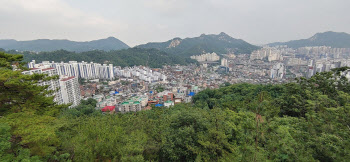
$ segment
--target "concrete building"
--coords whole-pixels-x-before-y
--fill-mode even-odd
[[[270,78],[272,79],[279,78],[277,79],[282,79],[285,73],[285,65],[282,63],[279,63],[275,64],[271,70],[270,74]]]
[[[48,66],[56,69],[59,75],[67,76],[72,77],[70,76],[75,76],[79,78],[90,79],[103,79],[110,80],[114,79],[114,69],[112,64],[104,64],[102,65],[97,63],[89,62],[91,63],[85,62],[70,61],[67,63],[61,62],[56,64],[53,60],[52,62],[46,61],[41,62],[43,63],[37,64],[36,65],[35,60],[31,60],[33,61],[27,64],[29,68],[34,68],[40,66]]]
[[[141,111],[142,110],[141,103],[138,101],[126,101],[122,103],[121,104],[118,109],[118,112],[124,113],[128,112],[132,111],[130,112],[134,112]]]
[[[59,104],[61,104],[63,103],[61,91],[60,93],[60,85],[59,80],[50,80],[48,81],[41,81],[37,84],[40,86],[48,86],[48,89],[46,90],[51,90],[54,92],[50,95],[55,96],[53,100]],[[28,71],[23,71],[22,74],[32,75],[33,74],[46,74],[49,76],[53,76],[57,75],[57,72],[55,68],[52,68],[48,66],[37,66],[37,68],[32,68]],[[33,67],[32,65],[31,67]]]
[[[59,104],[66,104],[70,103],[73,104],[69,107],[74,107],[80,104],[81,97],[80,96],[80,90],[78,82],[78,78],[73,76],[70,77],[66,76],[61,76],[59,80],[40,81],[37,85],[44,86],[48,86],[48,90],[52,90],[53,91],[54,101]],[[32,68],[28,71],[21,72],[24,74],[30,74],[28,75],[37,74],[46,74],[49,76],[53,76],[58,75],[58,74],[57,70],[49,65],[45,64],[35,64],[35,61],[29,64],[29,66],[35,68]]]
[[[62,98],[63,103],[70,104],[68,103],[73,104],[69,107],[74,107],[79,105],[81,100],[80,91],[78,80],[78,78],[74,76],[69,77],[67,76],[60,78],[60,86],[61,90]]]
[[[143,81],[150,82],[166,81],[167,80],[167,76],[159,72],[148,69],[150,68],[139,66],[141,67],[135,67],[119,68],[114,68],[115,74],[117,76],[126,78],[130,78],[135,77]]]
[[[164,106],[167,107],[174,106],[174,102],[170,100],[164,102]]]
[[[217,54],[213,52],[214,53],[208,53],[200,55],[191,56],[190,58],[193,59],[197,60],[199,62],[203,62],[210,61],[208,62],[217,61],[221,58],[217,55]]]
[[[228,67],[228,60],[224,58],[221,60],[221,66]]]

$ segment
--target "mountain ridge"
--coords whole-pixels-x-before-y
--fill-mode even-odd
[[[98,50],[79,52],[70,51],[64,50],[60,50],[48,52],[41,52],[35,53],[28,51],[17,52],[12,50],[8,51],[2,51],[12,54],[22,54],[24,57],[24,61],[28,62],[32,60],[36,60],[37,62],[48,61],[62,62],[77,61],[95,62],[96,63],[107,64],[111,63],[115,66],[120,66],[124,67],[129,66],[137,66],[141,65],[145,66],[149,66],[153,68],[160,68],[164,65],[172,65],[177,64],[184,65],[190,63],[196,63],[196,61],[175,56],[159,50],[155,49],[127,48],[129,49],[115,50],[108,51]]]
[[[310,37],[306,39],[293,40],[285,42],[276,42],[268,44],[269,46],[286,45],[289,47],[294,48],[298,48],[308,46],[329,46],[335,48],[350,48],[350,34],[344,32],[340,32],[326,31],[327,32],[317,33]]]
[[[142,44],[135,47],[140,48],[155,48],[162,51],[172,54],[183,56],[189,56],[196,55],[209,52],[215,52],[220,54],[225,53],[234,53],[239,54],[246,53],[250,54],[253,50],[259,49],[259,47],[251,44],[241,39],[236,39],[223,32],[216,35],[214,34],[202,34],[197,37],[187,38],[181,39],[183,38],[176,37],[167,41],[163,42],[151,42],[144,44]]]
[[[81,52],[95,50],[104,50],[108,51],[113,50],[117,50],[129,48],[129,46],[115,37],[108,37],[108,38],[89,41],[73,41],[66,39],[37,39],[33,40],[19,41],[12,39],[6,39],[0,40],[0,48],[7,50],[31,51],[39,52],[48,51],[54,51],[62,49],[64,50],[77,52]]]

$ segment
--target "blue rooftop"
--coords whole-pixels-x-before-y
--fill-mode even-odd
[[[196,94],[194,92],[190,92],[188,95],[190,96],[194,96]]]

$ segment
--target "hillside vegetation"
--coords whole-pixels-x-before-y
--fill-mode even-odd
[[[46,97],[46,88],[33,85],[40,79],[55,79],[40,75],[23,75],[18,71],[11,71],[11,64],[21,61],[22,56],[0,53],[0,159],[7,161],[19,161],[23,160],[32,161],[350,161],[350,84],[346,78],[340,76],[340,72],[348,68],[336,69],[330,72],[317,74],[310,79],[300,78],[292,83],[277,85],[267,85],[237,84],[214,90],[207,89],[194,96],[192,104],[179,104],[169,108],[155,108],[151,110],[124,114],[102,114],[94,109],[96,102],[91,99],[72,109],[67,109],[67,105],[57,105],[52,102],[52,97]]]
[[[199,55],[205,53],[210,53],[214,52],[218,54],[225,54],[229,53],[242,54],[249,54],[253,51],[259,49],[259,47],[250,44],[243,40],[233,38],[225,33],[221,33],[215,36],[214,34],[208,35],[203,34],[199,37],[180,39],[182,38],[175,38],[166,42],[154,43],[149,43],[142,45],[136,46],[139,48],[153,48],[158,49],[177,56],[181,56],[188,57],[194,55]]]
[[[24,57],[24,61],[28,62],[32,60],[36,60],[36,62],[48,61],[63,62],[75,61],[82,62],[80,61],[90,62],[112,64],[115,66],[123,66],[121,67],[139,65],[149,66],[153,68],[158,68],[164,65],[168,65],[179,64],[183,65],[189,63],[195,63],[195,60],[191,60],[180,57],[176,57],[159,50],[155,49],[148,49],[132,48],[122,50],[114,51],[101,51],[97,50],[78,53],[74,52],[70,52],[65,50],[61,50],[50,52],[42,52],[38,54],[29,52],[23,52]],[[15,51],[7,51],[10,53],[18,53]]]

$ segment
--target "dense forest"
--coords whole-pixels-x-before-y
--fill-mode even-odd
[[[89,99],[74,109],[68,109],[66,105],[57,105],[52,101],[52,97],[46,97],[50,92],[34,84],[42,79],[55,79],[40,75],[23,75],[18,71],[12,71],[11,63],[21,68],[22,56],[0,53],[0,158],[4,161],[162,161],[346,161],[350,160],[350,83],[340,72],[349,68],[335,69],[331,72],[319,73],[309,79],[303,78],[298,78],[293,82],[285,84],[273,85],[235,84],[213,90],[207,89],[195,95],[191,104],[179,104],[169,108],[155,108],[151,110],[134,113],[118,114],[104,114],[94,109],[96,101]]]
[[[101,63],[112,64],[115,66],[123,66],[121,67],[130,66],[147,65],[153,68],[159,68],[165,65],[181,64],[182,65],[189,63],[195,63],[195,60],[187,59],[180,57],[176,57],[159,50],[155,49],[146,49],[134,48],[125,49],[116,51],[103,51],[97,50],[78,53],[64,50],[60,50],[51,52],[47,52],[33,53],[27,51],[20,53],[24,55],[24,61],[28,62],[32,60],[36,60],[37,62],[48,61],[62,62],[75,61],[83,61]],[[19,53],[16,51],[6,51],[13,54]]]
[[[143,45],[139,45],[135,47],[142,48],[153,48],[161,50],[171,54],[183,57],[189,57],[193,55],[199,55],[205,53],[210,53],[214,52],[218,54],[225,54],[229,53],[242,54],[249,54],[253,51],[259,49],[260,47],[250,44],[244,40],[238,39],[233,38],[225,33],[221,32],[223,33],[217,34],[219,35],[211,34],[207,35],[203,34],[198,37],[181,39],[182,38],[175,38],[166,42],[152,43],[148,43]]]
[[[123,42],[116,38],[112,37],[107,37],[109,38],[90,41],[82,42],[73,41],[62,39],[64,40],[54,39],[53,40],[47,39],[42,39],[23,41],[17,41],[12,39],[6,40],[0,40],[0,48],[6,49],[9,50],[14,49],[22,51],[34,51],[38,52],[43,51],[54,51],[62,49],[69,51],[81,52],[85,51],[98,50],[102,50],[106,51],[115,50],[125,49],[129,48],[129,46]]]

